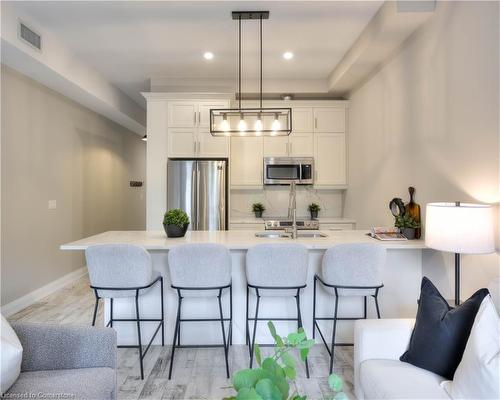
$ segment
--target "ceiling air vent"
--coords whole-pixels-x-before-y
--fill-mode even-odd
[[[22,22],[20,20],[19,25],[19,35],[20,39],[21,39],[30,45],[39,50],[41,50],[41,36],[35,32],[30,28]]]

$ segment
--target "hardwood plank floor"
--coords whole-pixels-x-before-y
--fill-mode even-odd
[[[145,379],[140,379],[139,371],[138,352],[134,349],[118,349],[118,399],[219,399],[234,394],[230,381],[225,378],[224,354],[222,349],[180,349],[176,354],[172,380],[168,380],[168,369],[171,350],[170,346],[153,346],[144,359]],[[58,291],[12,316],[9,320],[59,324],[90,325],[95,297],[89,287],[88,277],[84,277],[77,282]],[[331,398],[331,393],[327,383],[329,358],[324,346],[316,345],[309,355],[310,379],[305,378],[305,369],[301,365],[296,382],[296,388],[299,393],[307,395],[309,399]],[[344,379],[344,392],[353,400],[353,354],[352,347],[338,347],[335,351],[334,371]],[[246,346],[235,345],[230,348],[230,371],[235,371],[248,367],[248,351]],[[100,308],[97,325],[103,325],[102,307]],[[264,354],[271,349],[263,349]]]

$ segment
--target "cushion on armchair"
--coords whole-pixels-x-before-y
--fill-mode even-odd
[[[430,280],[424,277],[421,286],[421,292],[415,326],[410,341],[408,350],[401,356],[400,360],[435,373],[451,380],[460,362],[476,315],[483,300],[488,294],[488,289],[480,289],[466,301],[455,308],[450,307]]]

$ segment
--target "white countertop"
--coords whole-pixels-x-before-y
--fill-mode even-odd
[[[139,245],[148,250],[166,250],[182,244],[193,243],[217,243],[222,244],[233,250],[245,250],[257,244],[268,243],[299,243],[304,245],[309,249],[324,250],[336,244],[343,243],[377,243],[388,249],[425,249],[424,240],[392,241],[379,241],[366,235],[367,230],[323,231],[329,236],[324,238],[301,238],[293,240],[286,238],[256,238],[254,233],[263,231],[241,230],[232,230],[230,231],[188,231],[184,238],[167,238],[165,231],[109,231],[73,242],[62,245],[60,250],[85,250],[88,246],[100,244],[123,243]]]
[[[255,224],[264,223],[264,221],[269,220],[277,219],[280,217],[270,217],[266,216],[261,218],[249,217],[230,217],[230,224]],[[353,219],[336,217],[319,217],[318,219],[320,223],[335,223],[352,224],[357,222]],[[304,216],[302,217],[298,216],[297,219],[300,220],[304,219],[308,220],[311,218],[308,216]]]

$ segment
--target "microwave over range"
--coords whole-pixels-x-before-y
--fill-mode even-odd
[[[307,185],[313,185],[314,169],[314,158],[310,157],[264,157],[264,185],[289,185],[293,180],[296,184]]]

